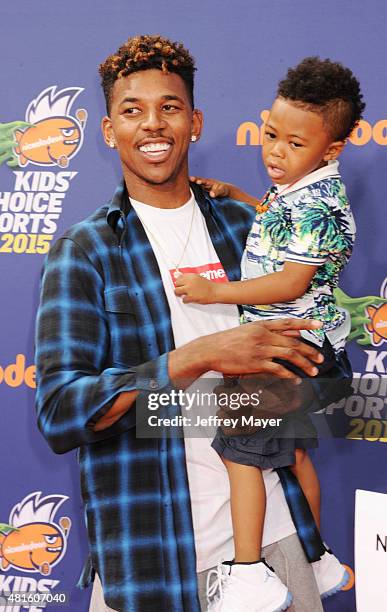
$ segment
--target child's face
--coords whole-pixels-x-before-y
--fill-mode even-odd
[[[332,138],[327,132],[320,114],[302,108],[283,98],[277,98],[272,106],[268,120],[266,124],[262,152],[263,161],[270,177],[274,183],[283,184],[290,184],[326,164],[327,159],[333,158],[329,155],[328,150],[332,142]]]

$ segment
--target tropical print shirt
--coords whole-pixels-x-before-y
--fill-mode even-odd
[[[337,287],[340,273],[348,261],[352,252],[356,228],[346,194],[345,188],[338,171],[338,162],[336,161],[311,173],[287,189],[281,186],[279,190],[280,195],[274,200],[265,213],[257,214],[247,239],[246,246],[242,260],[242,280],[255,278],[282,270],[286,261],[309,265],[317,265],[318,269],[304,295],[294,301],[264,305],[243,306],[246,320],[285,318],[290,317],[317,319],[323,323],[323,328],[320,334],[332,332],[344,324],[346,314],[337,307],[332,291]],[[271,194],[279,188],[275,187],[271,190]]]

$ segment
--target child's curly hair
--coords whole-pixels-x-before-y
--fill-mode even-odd
[[[294,68],[290,68],[287,73],[286,78],[280,81],[277,92],[277,96],[293,101],[301,107],[321,114],[325,125],[334,140],[345,140],[356,126],[361,118],[365,108],[359,82],[350,70],[341,64],[327,59],[323,60],[318,57],[306,57]]]
[[[141,35],[129,39],[120,47],[116,53],[109,56],[99,67],[101,82],[105,97],[107,112],[110,113],[112,89],[116,80],[136,72],[152,69],[158,69],[164,72],[176,73],[182,78],[186,86],[192,108],[194,107],[193,88],[194,84],[195,60],[181,43],[172,41],[159,35]]]

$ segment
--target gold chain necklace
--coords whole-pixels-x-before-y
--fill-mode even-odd
[[[175,279],[182,273],[178,270],[182,262],[187,248],[189,243],[190,238],[197,205],[194,199],[193,204],[191,217],[190,224],[186,240],[180,257],[178,261],[174,262],[162,246],[159,241],[154,234],[149,228],[142,218],[140,214],[136,211],[137,215],[139,218],[144,228],[159,248],[165,260],[170,262],[173,266],[175,270],[173,274]]]

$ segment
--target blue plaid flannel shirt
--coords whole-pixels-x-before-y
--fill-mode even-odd
[[[74,226],[53,246],[45,262],[36,336],[37,390],[36,398],[39,428],[54,451],[60,454],[79,447],[82,495],[85,505],[92,568],[101,578],[107,605],[122,612],[199,612],[192,520],[183,440],[178,438],[152,439],[136,439],[134,407],[110,428],[97,433],[93,431],[93,424],[107,412],[119,393],[136,389],[143,393],[170,388],[167,365],[167,353],[174,349],[169,307],[154,254],[141,224],[128,198],[125,187],[121,184],[108,204],[96,210],[89,218]],[[230,200],[219,205],[198,187],[193,185],[196,199],[205,218],[211,239],[230,280],[240,279],[240,262],[246,238],[254,216],[253,209],[242,203]],[[285,468],[280,475],[296,526],[310,560],[319,558],[322,551],[319,536],[297,482]]]

